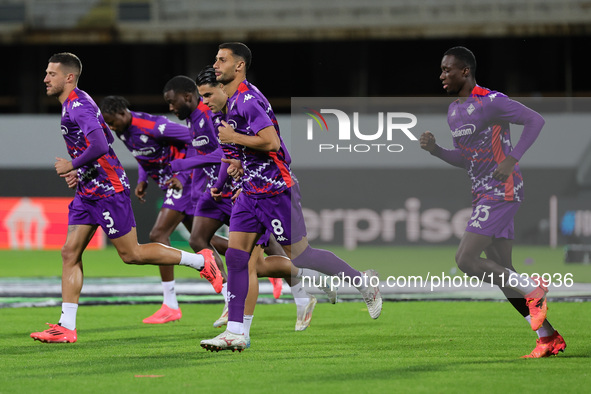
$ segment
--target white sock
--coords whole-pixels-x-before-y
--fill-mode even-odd
[[[163,303],[172,309],[178,309],[179,307],[176,295],[175,288],[175,280],[170,281],[162,281],[163,294],[164,298]]]
[[[191,267],[197,270],[201,270],[204,266],[204,258],[202,255],[194,253],[190,253],[185,251],[181,251],[181,260],[178,265],[183,265]]]
[[[505,286],[509,287],[515,290],[521,294],[525,296],[535,290],[539,285],[532,279],[528,276],[519,274],[516,272],[506,268],[507,274],[505,281]]]
[[[74,330],[76,327],[76,319],[78,304],[72,303],[67,303],[63,302],[62,305],[62,309],[61,316],[59,322],[60,325],[70,330]]]
[[[243,318],[243,333],[247,339],[250,338],[250,330],[253,319],[253,315],[244,315]]]
[[[225,305],[227,306],[228,302],[227,291],[227,282],[226,282],[224,283],[223,283],[221,292],[224,298]]]
[[[298,282],[297,284],[292,285],[290,289],[295,302],[297,306],[306,306],[309,300],[309,296],[307,292],[303,289],[302,282]]]
[[[227,328],[228,331],[235,334],[243,334],[244,329],[243,327],[243,323],[240,322],[228,321]]]
[[[548,320],[546,319],[538,330],[536,330],[536,334],[538,335],[538,338],[550,336],[554,334],[555,330]],[[525,317],[525,318],[528,323],[531,323],[531,316],[529,315]]]

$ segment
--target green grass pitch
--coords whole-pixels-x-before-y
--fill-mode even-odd
[[[589,302],[570,302],[550,303],[549,319],[565,338],[568,349],[556,357],[536,360],[520,359],[534,348],[536,337],[522,317],[506,302],[466,302],[414,301],[410,302],[386,302],[380,319],[371,320],[363,303],[318,304],[310,327],[305,332],[294,332],[295,306],[290,304],[257,305],[252,331],[252,348],[240,353],[225,352],[215,353],[207,352],[198,346],[199,340],[212,337],[221,331],[211,326],[220,313],[220,304],[182,304],[183,320],[163,325],[143,325],[141,320],[155,311],[156,305],[81,306],[78,315],[78,342],[74,344],[43,344],[32,340],[28,333],[44,329],[44,322],[56,323],[60,308],[0,308],[0,393],[74,393],[251,392],[255,393],[328,392],[360,393],[381,392],[497,392],[510,393],[543,392],[588,392],[591,382],[589,367],[591,348],[588,333],[591,322],[591,308]],[[452,270],[455,247],[435,248],[361,248],[351,252],[338,248],[330,248],[360,270],[375,266],[382,275],[407,275]],[[60,276],[60,252],[0,252],[0,276],[8,277]],[[562,264],[562,251],[522,246],[514,251],[514,262],[519,271],[572,273],[576,282],[591,282],[590,266]],[[112,249],[98,252],[86,252],[85,275],[123,277],[157,276],[157,268],[127,266],[120,262]],[[183,267],[176,270],[177,277],[197,277],[192,270]]]

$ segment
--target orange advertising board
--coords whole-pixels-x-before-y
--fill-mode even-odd
[[[0,249],[61,249],[66,239],[68,224],[68,206],[72,199],[67,197],[0,197]],[[101,249],[105,247],[106,237],[102,230],[98,229],[86,249]]]

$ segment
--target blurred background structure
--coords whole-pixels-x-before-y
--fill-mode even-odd
[[[253,49],[254,57],[250,77],[271,99],[276,110],[288,113],[290,96],[378,96],[441,95],[438,74],[441,54],[452,45],[465,45],[473,49],[481,66],[478,75],[479,83],[513,95],[588,96],[591,91],[591,78],[585,67],[589,35],[591,31],[591,2],[584,0],[369,0],[363,2],[350,0],[74,0],[0,0],[0,42],[3,52],[2,75],[7,76],[0,91],[0,113],[51,113],[56,103],[43,95],[43,63],[56,51],[69,50],[78,54],[86,65],[82,85],[97,98],[116,92],[130,97],[131,102],[149,111],[164,111],[159,91],[167,79],[177,74],[194,75],[212,61],[219,43],[234,40],[246,42]]]
[[[63,196],[71,193],[55,178],[51,158],[64,153],[53,151],[52,144],[63,144],[58,132],[59,102],[46,96],[42,81],[48,57],[63,50],[76,53],[85,65],[79,87],[89,92],[97,102],[111,93],[126,96],[135,110],[156,113],[169,112],[162,98],[162,86],[172,77],[179,74],[195,77],[201,68],[212,63],[220,42],[243,41],[253,50],[253,65],[247,77],[266,94],[277,113],[281,114],[282,129],[288,131],[291,97],[445,97],[439,80],[441,56],[447,48],[461,44],[474,51],[479,65],[476,77],[478,84],[518,97],[551,98],[582,98],[591,96],[591,74],[588,70],[588,51],[591,34],[591,2],[587,0],[299,0],[0,0],[0,47],[2,51],[0,99],[0,180],[2,196]],[[520,240],[535,243],[548,243],[548,197],[557,194],[570,202],[561,212],[566,230],[561,242],[582,242],[591,238],[591,210],[588,196],[591,183],[591,131],[583,120],[575,135],[560,129],[560,113],[543,132],[552,136],[525,157],[526,180],[537,186],[527,189],[529,201],[524,207],[527,225],[520,228]],[[421,156],[422,167],[436,169],[434,180],[458,178],[458,197],[469,206],[469,191],[461,173],[440,165],[427,156]],[[326,174],[307,167],[298,173],[312,201],[322,200],[312,192],[324,182]],[[391,208],[403,207],[409,198],[420,198],[431,190],[418,187],[396,188]],[[391,171],[399,166],[393,161],[382,175],[400,183],[409,182],[408,172]],[[122,149],[117,150],[135,183],[133,158]],[[137,228],[148,231],[153,221],[151,216]],[[444,133],[440,138],[444,145],[451,145],[451,138]],[[424,176],[426,170],[416,169],[416,180]],[[445,113],[441,113],[441,129],[445,132]],[[556,188],[548,190],[548,182]]]

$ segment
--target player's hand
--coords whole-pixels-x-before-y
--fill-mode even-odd
[[[135,189],[135,195],[139,200],[142,204],[146,202],[145,198],[146,192],[148,185],[148,183],[144,181],[140,181],[137,185]]]
[[[419,139],[420,147],[425,150],[432,153],[436,146],[436,140],[434,136],[431,132],[427,131],[421,135]]]
[[[220,202],[222,199],[222,193],[216,187],[212,187],[210,190],[211,195],[213,199],[217,202]]]
[[[222,161],[230,164],[228,167],[227,171],[228,175],[229,175],[237,181],[244,175],[244,170],[240,161],[241,160],[222,158]]]
[[[218,126],[218,135],[219,141],[220,143],[229,144],[234,143],[233,138],[236,133],[234,130],[226,121],[222,120],[222,126]]]
[[[72,170],[68,172],[68,173],[60,175],[60,177],[64,178],[67,184],[70,189],[74,189],[76,188],[78,183],[77,170]]]
[[[74,169],[72,165],[71,161],[68,160],[63,158],[57,157],[54,166],[58,175],[64,175]]]
[[[183,187],[182,183],[181,182],[178,178],[174,177],[171,178],[164,183],[169,186],[167,187],[170,189],[171,189],[179,191],[182,191]]]
[[[231,199],[232,203],[236,202],[235,201],[241,193],[242,192],[242,188],[238,188],[240,189],[237,189],[235,193],[233,195]]]
[[[502,182],[506,182],[508,178],[512,173],[517,162],[517,160],[508,154],[505,159],[500,163],[492,174],[493,178],[497,180]]]

